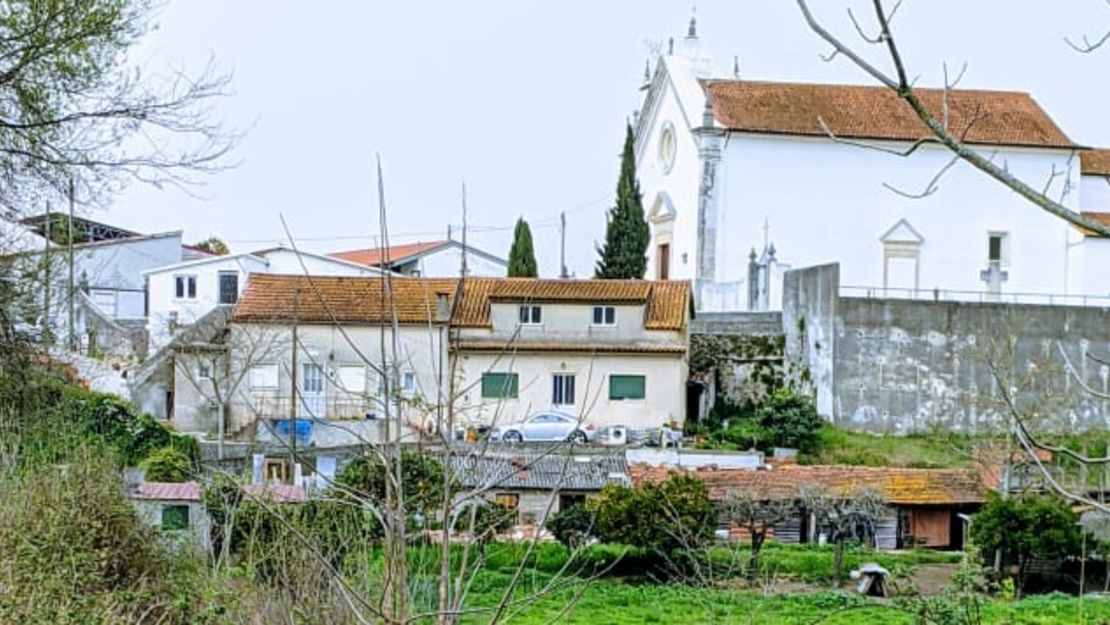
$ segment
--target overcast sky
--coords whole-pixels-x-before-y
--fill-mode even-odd
[[[613,199],[625,121],[641,102],[640,86],[650,42],[682,37],[691,13],[690,3],[631,0],[596,2],[455,1],[451,2],[172,0],[157,18],[158,27],[131,56],[146,67],[201,68],[210,57],[234,74],[233,95],[220,104],[220,117],[231,127],[250,130],[233,155],[239,166],[208,180],[200,200],[178,191],[132,186],[101,219],[143,231],[184,229],[187,241],[218,235],[240,252],[283,240],[278,214],[283,213],[307,249],[331,251],[370,246],[377,231],[373,154],[381,153],[393,242],[443,239],[449,224],[460,224],[460,186],[467,182],[472,241],[493,253],[507,257],[513,221],[522,214],[532,224],[542,276],[558,272],[558,214],[567,211],[569,266],[580,277],[591,275],[595,242],[603,236],[604,212]],[[1064,45],[1063,36],[1100,35],[1110,24],[1110,8],[1100,0],[906,0],[893,26],[907,61],[922,86],[940,83],[942,62],[970,67],[961,86],[1029,91],[1074,141],[1110,147],[1110,48],[1080,56]],[[807,28],[792,0],[709,0],[696,3],[702,46],[714,56],[717,73],[730,73],[733,55],[739,57],[743,77],[752,79],[868,83],[859,70],[844,61],[824,63],[817,56],[826,50]],[[854,32],[843,10],[850,0],[814,0],[822,15],[846,37]]]

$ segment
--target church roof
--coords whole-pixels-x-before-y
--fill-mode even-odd
[[[910,141],[932,136],[928,129],[892,90],[880,86],[792,83],[725,80],[707,80],[702,84],[712,97],[713,112],[717,121],[729,129],[748,132],[806,136],[827,136],[817,119],[821,118],[833,133],[841,138]],[[1056,148],[1078,148],[1028,93],[1007,91],[953,90],[948,95],[949,128],[956,134],[965,134],[966,143],[977,144]],[[943,89],[918,88],[914,90],[929,109],[941,116]]]
[[[1101,175],[1110,176],[1110,149],[1104,148],[1087,150],[1080,153],[1081,173],[1087,175]]]

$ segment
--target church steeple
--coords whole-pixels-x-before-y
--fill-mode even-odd
[[[697,39],[696,7],[694,7],[692,11],[692,15],[689,24],[688,28],[687,39]]]

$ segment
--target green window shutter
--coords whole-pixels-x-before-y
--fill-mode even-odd
[[[502,398],[517,398],[519,389],[519,379],[517,373],[486,373],[482,374],[481,389],[482,398],[504,399]]]
[[[190,524],[189,506],[185,505],[165,505],[162,509],[161,525],[162,529],[171,531],[188,529]]]
[[[645,376],[641,375],[610,375],[609,394],[609,400],[641,399],[645,399]]]

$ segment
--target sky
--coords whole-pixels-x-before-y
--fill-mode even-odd
[[[541,276],[556,276],[559,269],[559,213],[567,213],[567,265],[577,277],[592,276],[596,242],[604,237],[605,211],[613,203],[625,123],[642,103],[644,62],[671,36],[680,41],[695,9],[703,48],[714,56],[715,74],[730,75],[735,55],[745,79],[870,84],[865,74],[845,60],[821,61],[826,48],[807,27],[792,0],[720,0],[689,2],[630,0],[538,2],[520,0],[406,1],[171,0],[157,14],[155,26],[128,59],[152,72],[173,68],[198,73],[210,59],[233,76],[229,97],[217,103],[216,115],[229,128],[246,131],[228,162],[235,166],[206,179],[192,193],[132,184],[99,219],[147,233],[183,229],[187,242],[218,235],[236,252],[267,247],[285,239],[279,217],[283,214],[302,248],[325,252],[373,246],[378,235],[375,154],[382,160],[390,235],[394,243],[435,240],[460,231],[462,185],[466,184],[471,243],[507,258],[514,221],[522,215],[532,226]],[[1073,140],[1083,145],[1110,146],[1110,46],[1090,55],[1076,54],[1062,38],[1101,35],[1110,25],[1110,6],[1101,0],[905,0],[892,26],[910,71],[922,86],[942,85],[942,66],[969,65],[961,87],[1029,91]],[[859,42],[844,9],[851,6],[864,18],[871,3],[858,0],[810,0],[819,18],[848,41]]]

